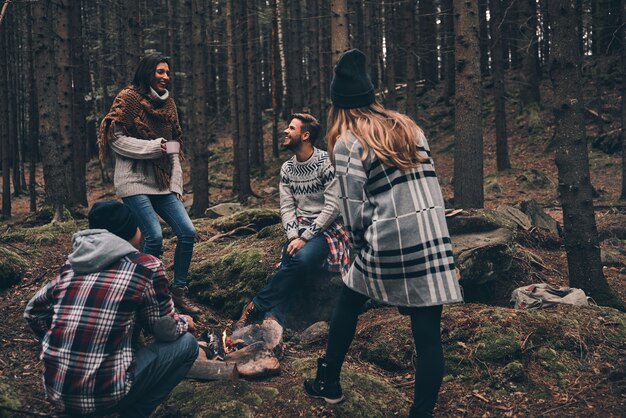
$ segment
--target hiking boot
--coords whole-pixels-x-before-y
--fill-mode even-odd
[[[339,378],[340,370],[340,366],[332,365],[327,362],[325,356],[318,359],[317,375],[315,379],[306,379],[304,382],[304,389],[309,396],[316,398],[321,398],[330,404],[337,404],[344,400]]]
[[[187,287],[172,287],[170,291],[175,306],[180,313],[191,315],[195,315],[201,313],[201,309],[192,302],[187,294]]]
[[[240,319],[234,324],[234,328],[237,329],[247,326],[261,315],[261,313],[256,307],[252,300],[244,307]]]

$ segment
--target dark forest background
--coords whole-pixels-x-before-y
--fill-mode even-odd
[[[554,152],[558,173],[558,193],[562,208],[571,284],[593,292],[599,302],[619,307],[603,277],[592,198],[584,120],[593,110],[583,107],[582,86],[589,78],[622,92],[621,118],[612,122],[607,137],[613,152],[622,150],[626,108],[623,103],[625,58],[624,25],[625,0],[403,0],[399,1],[343,0],[153,0],[149,1],[5,0],[0,5],[0,113],[1,163],[3,178],[2,217],[11,218],[12,198],[29,192],[32,213],[43,203],[53,206],[57,220],[63,217],[64,209],[88,205],[87,167],[97,156],[96,138],[100,120],[108,110],[116,93],[130,81],[140,56],[155,51],[170,57],[175,78],[171,88],[178,105],[185,134],[193,197],[192,215],[201,216],[210,204],[209,147],[221,135],[232,135],[232,193],[242,202],[255,195],[250,178],[264,175],[269,161],[278,159],[281,124],[293,111],[309,111],[324,121],[330,103],[329,90],[333,65],[342,51],[355,46],[366,53],[379,100],[387,107],[407,113],[419,123],[426,109],[419,108],[419,100],[433,90],[454,116],[454,196],[450,203],[459,208],[484,207],[483,138],[485,111],[483,102],[489,94],[496,128],[497,171],[510,169],[506,106],[514,105],[517,116],[535,118],[539,109],[550,109],[554,118],[553,136],[544,140]],[[110,167],[99,166],[101,182],[111,182]],[[37,164],[43,165],[43,191],[36,181]],[[542,98],[542,84],[550,91],[550,99]],[[626,188],[622,173],[621,199],[626,198]]]

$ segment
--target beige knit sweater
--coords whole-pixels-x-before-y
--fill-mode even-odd
[[[121,198],[140,194],[166,194],[172,192],[183,195],[183,184],[182,169],[179,154],[172,154],[168,155],[172,164],[172,172],[169,190],[160,190],[157,184],[153,166],[149,160],[159,158],[163,155],[161,148],[161,138],[150,140],[144,140],[125,135],[121,128],[116,127],[110,146],[115,153],[115,166],[114,183],[117,195]],[[168,92],[160,96],[151,88],[150,95],[152,100],[165,100],[170,96]],[[133,170],[133,164],[138,164],[137,168]]]

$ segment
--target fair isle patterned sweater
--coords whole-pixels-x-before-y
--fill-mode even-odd
[[[450,239],[445,218],[444,202],[431,159],[417,168],[405,171],[382,164],[370,150],[365,160],[361,160],[363,147],[353,133],[349,132],[338,140],[334,148],[336,174],[340,187],[341,212],[352,244],[351,256],[353,263],[343,281],[350,288],[373,299],[397,306],[414,307],[438,305],[463,301],[456,276]],[[426,139],[422,136],[420,150],[430,156]]]
[[[307,161],[299,162],[295,155],[282,165],[279,185],[280,195],[280,204],[282,223],[288,239],[294,239],[301,235],[303,239],[308,240],[321,233],[329,227],[340,213],[338,197],[339,191],[334,169],[325,151],[315,148],[313,154]],[[299,225],[298,218],[306,219],[310,225]],[[299,230],[304,230],[300,235]]]

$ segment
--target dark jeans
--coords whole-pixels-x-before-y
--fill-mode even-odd
[[[133,383],[129,392],[117,408],[121,418],[132,417],[148,417],[186,375],[198,355],[198,344],[193,334],[185,333],[174,342],[157,342],[139,349],[136,354],[136,368]]]
[[[158,257],[162,255],[163,238],[161,226],[158,217],[159,216],[172,228],[177,237],[177,242],[174,257],[174,276],[172,287],[185,287],[187,283],[187,277],[192,256],[196,231],[182,203],[174,193],[159,195],[137,195],[124,197],[123,201],[131,208],[135,215],[144,239],[144,245],[143,252]]]
[[[438,306],[414,308],[402,308],[402,313],[410,314],[412,332],[417,354],[417,361],[415,373],[414,402],[411,412],[412,417],[430,416],[435,406],[444,371],[444,361],[440,335],[440,325],[442,306]],[[326,354],[327,362],[331,364],[341,365],[354,337],[357,323],[358,317],[368,297],[352,290],[344,285],[341,290],[331,321]]]
[[[285,315],[285,310],[294,290],[309,274],[317,272],[321,269],[329,253],[329,248],[325,236],[321,233],[310,240],[298,251],[292,256],[287,255],[286,250],[288,241],[283,247],[280,267],[270,282],[254,297],[253,302],[256,308],[261,312],[274,315],[279,322],[284,323]]]

